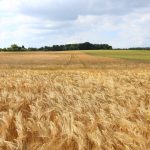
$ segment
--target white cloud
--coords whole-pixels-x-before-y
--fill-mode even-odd
[[[150,20],[150,4],[147,2],[150,0],[131,0],[133,1],[125,0],[120,1],[116,0],[77,0],[42,0],[0,0],[0,37],[1,43],[0,47],[7,46],[13,43],[16,43],[21,45],[24,44],[27,46],[39,46],[56,44],[60,44],[72,42],[81,42],[88,41],[96,43],[106,43],[111,44],[115,47],[145,46],[150,46],[150,26],[149,28]]]

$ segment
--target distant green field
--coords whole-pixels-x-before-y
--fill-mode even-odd
[[[150,62],[150,50],[84,50],[86,51],[82,51],[82,52],[93,55],[98,56],[105,57],[118,58],[125,59],[129,60],[142,61]]]

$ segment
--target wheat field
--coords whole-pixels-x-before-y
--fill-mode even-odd
[[[55,53],[48,52],[44,53],[40,52],[36,53],[0,53],[0,150],[149,150],[150,148],[150,63],[146,63],[131,61],[123,59],[104,57],[97,57],[79,52],[59,52]]]
[[[98,69],[58,70],[32,70],[6,69],[0,71],[0,150],[125,150],[146,150],[150,149],[150,71],[146,69],[118,70],[109,69],[103,70]]]

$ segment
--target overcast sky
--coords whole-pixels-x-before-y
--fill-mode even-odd
[[[48,45],[58,44],[75,43],[88,41],[94,43],[107,43],[115,47],[121,47],[144,46],[150,46],[150,0],[0,0],[0,47],[7,47],[14,43],[21,45],[37,47]]]

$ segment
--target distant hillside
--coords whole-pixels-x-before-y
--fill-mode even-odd
[[[107,44],[94,44],[87,42],[84,43],[72,44],[60,45],[46,46],[39,48],[34,48],[32,47],[26,48],[23,46],[19,46],[15,44],[12,45],[8,48],[3,48],[3,49],[1,48],[0,50],[3,51],[60,51],[75,50],[96,50],[107,49],[111,50],[112,48],[113,47]]]

